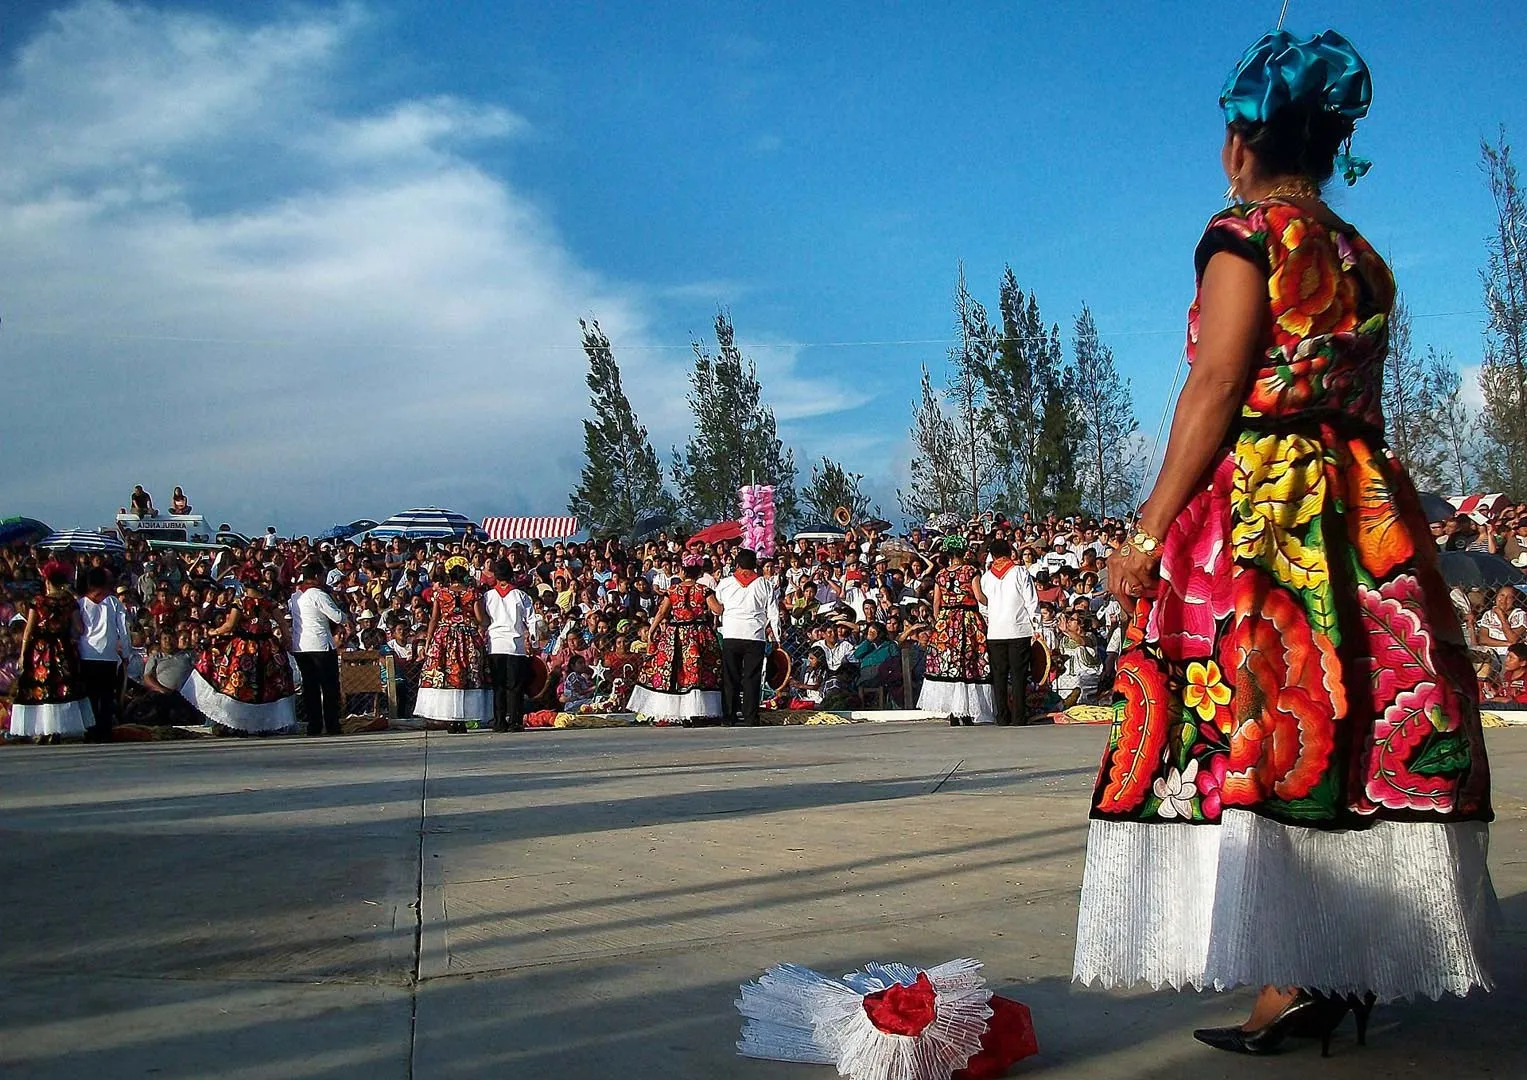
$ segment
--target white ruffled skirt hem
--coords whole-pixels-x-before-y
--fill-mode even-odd
[[[296,727],[295,698],[290,696],[263,703],[244,702],[219,692],[199,671],[193,670],[179,692],[211,722],[234,730],[252,734],[265,734],[282,732]]]
[[[938,680],[930,678],[924,680],[916,705],[919,710],[960,717],[967,716],[973,717],[975,723],[986,724],[994,722],[995,711],[991,684]]]
[[[1379,822],[1367,830],[1326,831],[1288,826],[1246,811],[1226,810],[1219,826],[1092,820],[1079,915],[1073,978],[1085,985],[1173,987],[1299,986],[1339,994],[1373,992],[1381,1001],[1492,988],[1487,965],[1487,944],[1500,915],[1487,865],[1488,825],[1482,822],[1442,823]]]
[[[490,688],[472,689],[419,688],[413,710],[414,717],[448,721],[491,720],[493,716],[493,692]]]
[[[707,691],[696,688],[679,693],[672,693],[657,691],[639,685],[634,687],[627,704],[627,710],[650,718],[691,719],[721,717],[722,713],[721,695],[719,691]]]
[[[67,736],[83,736],[95,723],[94,713],[88,699],[79,699],[74,701],[38,704],[15,704],[12,708],[9,731],[12,737]]]

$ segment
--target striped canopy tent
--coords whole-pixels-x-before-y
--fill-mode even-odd
[[[370,535],[380,538],[401,537],[408,539],[461,539],[477,527],[469,518],[454,511],[437,507],[422,507],[397,512],[370,531]]]
[[[493,540],[504,542],[535,540],[560,540],[575,536],[580,531],[576,516],[532,516],[518,517],[496,516],[485,518],[482,525],[483,534]]]
[[[37,546],[49,550],[68,550],[78,552],[92,552],[121,553],[125,551],[124,541],[116,534],[87,530],[62,530],[51,534],[43,539]]]
[[[1480,494],[1449,496],[1448,500],[1460,515],[1476,515],[1485,516],[1493,513],[1496,507],[1505,497],[1503,493]]]

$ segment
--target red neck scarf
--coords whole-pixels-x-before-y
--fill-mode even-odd
[[[505,597],[511,592],[515,590],[515,585],[511,582],[499,583],[494,586],[495,590],[501,597]]]
[[[990,568],[991,572],[1000,579],[1004,577],[1016,564],[1011,558],[1003,557],[993,561]]]
[[[747,587],[754,581],[758,579],[760,575],[755,571],[743,569],[739,569],[734,572],[734,576],[741,586]]]

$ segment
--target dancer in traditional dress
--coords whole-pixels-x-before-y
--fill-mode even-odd
[[[9,730],[12,736],[33,738],[40,743],[59,743],[63,737],[82,737],[95,721],[81,674],[78,641],[83,629],[75,597],[68,586],[75,576],[71,567],[52,560],[40,569],[45,587],[32,604],[23,630],[18,674]]]
[[[659,606],[647,633],[648,653],[627,707],[646,718],[679,720],[685,727],[697,720],[718,718],[722,715],[720,643],[712,623],[712,615],[721,611],[710,590],[698,581],[705,567],[704,556],[693,552],[682,559],[682,579],[671,586]]]
[[[926,660],[926,672],[917,708],[949,716],[951,726],[993,723],[994,712],[985,623],[979,608],[985,601],[978,570],[971,562],[965,536],[950,533],[941,544],[950,561],[936,573],[933,595],[934,630]]]
[[[426,650],[413,715],[448,722],[453,731],[465,731],[467,721],[487,721],[493,717],[493,693],[489,679],[484,635],[488,621],[479,592],[468,582],[470,568],[466,559],[456,555],[445,561],[447,584],[434,587]]]
[[[211,631],[208,641],[180,692],[218,728],[235,733],[265,735],[282,732],[296,726],[295,688],[280,608],[267,597],[261,577],[255,572],[244,575],[243,594],[220,626]]]
[[[1244,1025],[1196,1031],[1199,1040],[1231,1052],[1268,1053],[1293,1034],[1329,1036],[1351,1010],[1361,1042],[1373,1002],[1490,987],[1484,947],[1497,907],[1486,863],[1491,787],[1472,671],[1415,487],[1385,443],[1381,396],[1395,286],[1389,268],[1360,233],[1329,210],[1319,190],[1338,167],[1352,183],[1367,165],[1339,152],[1370,103],[1369,71],[1350,43],[1332,30],[1303,42],[1280,30],[1255,44],[1232,74],[1220,98],[1229,124],[1222,154],[1235,204],[1212,219],[1197,249],[1198,296],[1190,314],[1190,374],[1180,394],[1163,467],[1131,540],[1108,561],[1108,584],[1133,616],[1117,675],[1114,732],[1095,789],[1075,956],[1075,978],[1108,986],[1263,987]]]

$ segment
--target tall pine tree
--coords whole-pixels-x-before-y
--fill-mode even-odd
[[[1132,504],[1140,485],[1142,463],[1138,456],[1137,424],[1130,384],[1119,376],[1110,349],[1101,343],[1091,311],[1085,304],[1075,323],[1073,382],[1076,420],[1081,432],[1078,476],[1088,505],[1101,519]]]
[[[810,481],[800,494],[800,507],[805,520],[813,524],[833,524],[836,510],[840,507],[848,508],[852,521],[857,522],[879,512],[877,507],[873,507],[870,498],[862,490],[863,474],[849,472],[840,464],[823,455],[820,465],[812,464]]]
[[[673,473],[684,513],[696,524],[737,518],[739,488],[746,483],[771,484],[775,489],[776,520],[782,528],[794,521],[796,509],[796,468],[793,454],[778,437],[775,414],[764,402],[755,364],[739,351],[729,315],[719,312],[715,321],[717,350],[713,355],[703,344],[695,342],[688,400],[695,419],[695,428],[683,451],[673,450]]]
[[[1475,418],[1462,397],[1462,378],[1450,355],[1429,348],[1422,376],[1422,394],[1428,431],[1426,442],[1413,473],[1418,483],[1437,491],[1467,494],[1472,490],[1476,474],[1475,465],[1478,455]]]
[[[1402,295],[1397,295],[1390,316],[1388,350],[1385,358],[1382,399],[1389,444],[1396,457],[1414,475],[1420,475],[1431,456],[1433,433],[1426,388],[1426,365],[1415,349],[1412,341],[1410,313]]]
[[[934,389],[928,369],[925,365],[922,369],[920,398],[914,407],[911,434],[913,454],[909,467],[909,482],[907,488],[898,491],[898,500],[904,513],[920,522],[937,514],[960,513],[963,486],[957,457],[958,433]]]
[[[1484,400],[1480,418],[1480,479],[1487,490],[1504,492],[1515,501],[1527,500],[1527,193],[1522,190],[1504,131],[1495,144],[1482,143],[1482,163],[1494,201],[1497,217],[1495,235],[1488,241],[1488,263],[1482,274],[1488,315],[1486,345],[1478,383]]]
[[[594,418],[584,420],[585,460],[578,486],[568,499],[568,510],[577,516],[591,534],[633,535],[638,519],[653,513],[673,513],[674,499],[664,486],[658,459],[648,439],[647,428],[640,424],[623,389],[620,370],[610,343],[597,321],[580,321],[583,346],[590,366],[586,377]]]
[[[1006,268],[999,289],[1000,335],[984,376],[988,390],[986,413],[996,455],[1006,481],[1008,506],[1037,516],[1074,509],[1078,505],[1075,461],[1078,436],[1071,397],[1074,387],[1066,369],[1058,325],[1046,328],[1035,296],[1023,293],[1010,266]]]
[[[992,366],[996,344],[996,334],[989,321],[985,308],[969,292],[962,264],[959,269],[955,299],[955,311],[960,342],[950,351],[947,400],[957,438],[956,455],[963,488],[962,509],[973,516],[990,507],[988,496],[1001,471],[989,422],[990,408],[985,374]]]

